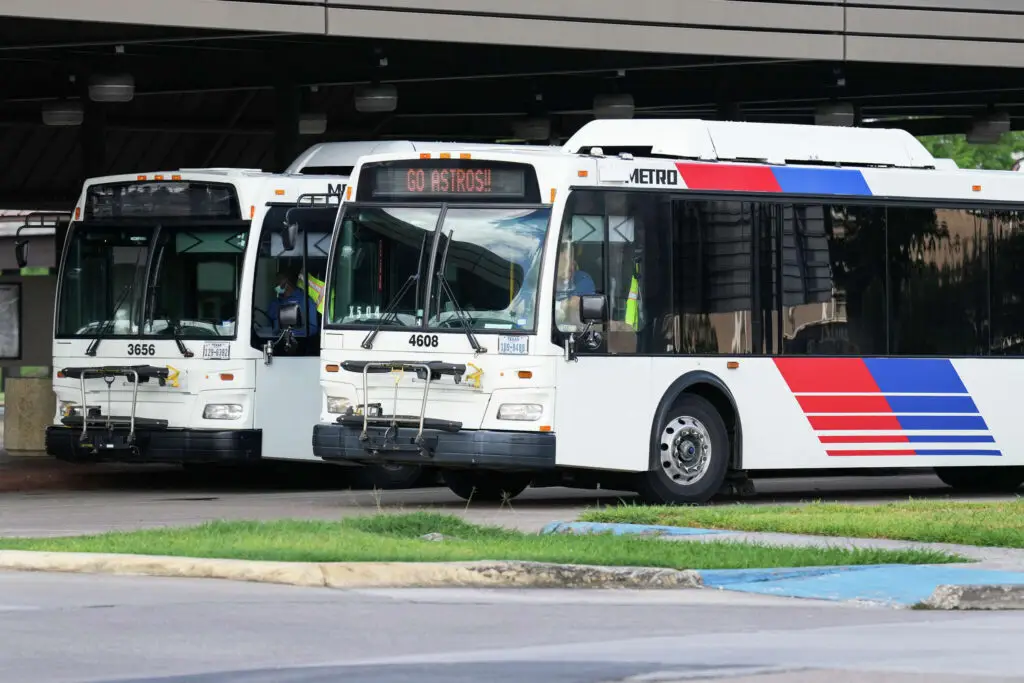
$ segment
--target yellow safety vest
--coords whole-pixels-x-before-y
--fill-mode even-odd
[[[639,326],[639,292],[638,271],[634,268],[634,273],[632,277],[625,311],[625,323],[631,326],[634,330],[638,330]]]
[[[304,277],[300,275],[299,280],[300,287],[304,282],[308,293],[312,300],[317,303],[317,312],[323,316],[325,299],[324,294],[325,283],[314,276],[309,275]]]

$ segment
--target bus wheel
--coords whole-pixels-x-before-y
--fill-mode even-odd
[[[652,437],[650,469],[641,475],[638,492],[646,502],[656,504],[696,504],[708,502],[722,487],[726,477],[730,452],[728,434],[722,417],[709,401],[695,394],[683,394],[663,415]]]
[[[445,483],[454,494],[468,501],[497,502],[513,499],[524,491],[530,484],[533,476],[527,473],[487,471],[479,470],[450,470],[443,472],[443,478]]]
[[[975,493],[1011,493],[1019,489],[1024,482],[1024,467],[1008,467],[993,466],[989,467],[940,467],[935,469],[937,475],[943,483],[959,491]]]
[[[423,468],[415,465],[385,464],[373,464],[360,467],[354,478],[359,486],[371,489],[389,490],[408,489],[415,485],[423,474]]]

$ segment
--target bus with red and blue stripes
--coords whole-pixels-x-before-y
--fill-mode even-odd
[[[466,499],[508,498],[532,486],[561,485],[632,490],[654,503],[702,503],[727,490],[749,491],[756,473],[933,471],[948,485],[964,491],[1012,491],[1024,483],[1024,425],[1015,408],[1016,389],[1024,377],[1024,178],[1018,172],[959,169],[953,161],[935,158],[904,130],[690,120],[597,120],[582,127],[561,149],[499,150],[364,156],[354,170],[333,230],[321,351],[322,413],[313,435],[314,455],[329,461],[428,465],[440,469],[450,489]]]

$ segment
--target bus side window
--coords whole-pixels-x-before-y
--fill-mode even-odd
[[[588,191],[576,191],[570,198],[570,205],[560,234],[555,267],[554,300],[555,325],[561,333],[583,330],[579,317],[577,296],[592,294],[605,294],[604,267],[606,225],[602,207],[604,201],[599,193]],[[593,329],[601,331],[604,326],[596,325]]]

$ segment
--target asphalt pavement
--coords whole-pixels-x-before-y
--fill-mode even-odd
[[[48,536],[97,533],[105,531],[187,525],[215,519],[262,520],[285,518],[326,519],[384,511],[437,510],[455,514],[477,523],[494,524],[536,532],[553,521],[571,521],[586,509],[636,499],[629,493],[556,488],[528,490],[508,504],[467,503],[444,488],[428,488],[379,492],[344,490],[282,490],[272,484],[248,485],[233,483],[214,484],[181,478],[180,473],[155,471],[139,473],[130,471],[112,479],[105,487],[73,491],[47,490],[5,492],[0,497],[0,536]],[[951,490],[930,474],[884,478],[872,477],[771,480],[758,481],[759,494],[750,504],[795,504],[812,500],[835,500],[866,504],[908,498],[951,497]]]
[[[122,680],[204,683],[314,683],[343,680],[349,683],[567,683],[717,681],[764,683],[843,682],[939,683],[1019,680],[1019,658],[1014,645],[1024,636],[1024,613],[944,613],[870,608],[709,590],[635,592],[607,590],[560,591],[439,589],[343,591],[203,580],[0,572],[0,683],[79,683]]]

